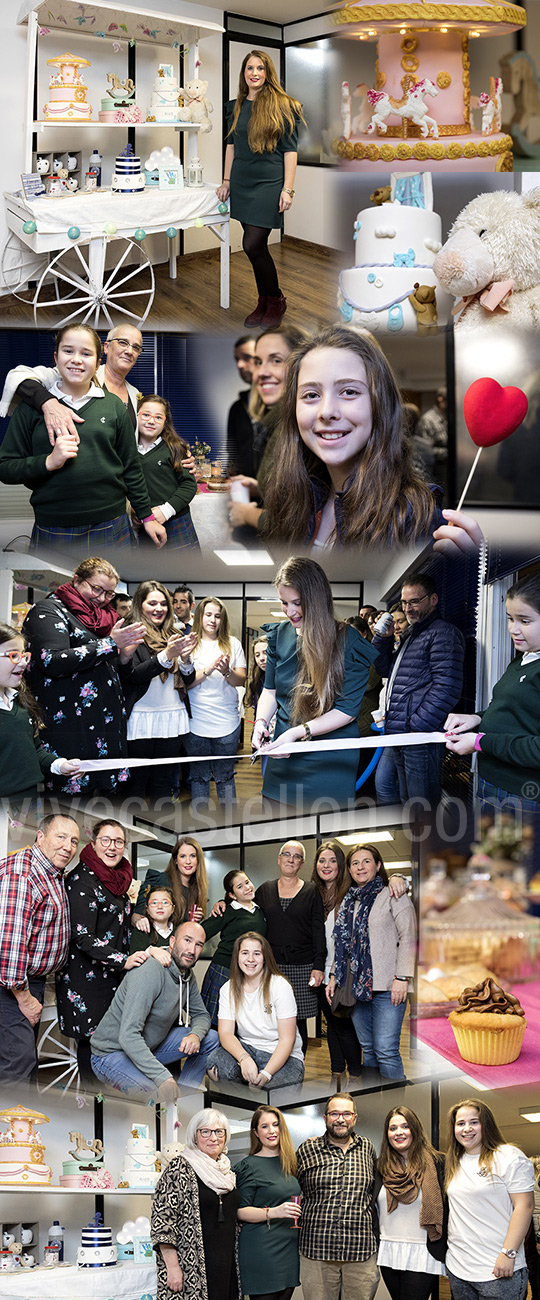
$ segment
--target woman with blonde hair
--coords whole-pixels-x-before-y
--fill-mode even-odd
[[[523,1243],[529,1226],[534,1206],[534,1171],[530,1161],[519,1148],[506,1143],[492,1110],[482,1100],[474,1098],[458,1101],[448,1112],[448,1147],[446,1159],[446,1188],[449,1205],[448,1241],[446,1264],[453,1300],[488,1300],[492,1297],[504,1297],[508,1300],[525,1300],[528,1282],[525,1255]]]
[[[291,1086],[301,1083],[304,1073],[302,1045],[296,1022],[296,1003],[291,985],[281,974],[267,939],[253,931],[236,939],[230,966],[230,980],[220,989],[218,1027],[220,1046],[208,1058],[207,1072],[214,1082],[221,1078],[243,1081],[254,1086]]]
[[[342,804],[354,800],[359,751],[339,747],[341,739],[359,736],[357,717],[368,680],[369,666],[377,657],[376,651],[351,627],[336,619],[330,585],[323,569],[310,558],[292,557],[280,566],[275,581],[286,622],[264,626],[268,639],[265,685],[260,697],[252,738],[253,748],[259,749],[268,737],[270,720],[276,715],[275,740],[262,751],[268,756],[263,783],[263,794],[270,799],[283,802],[301,802],[305,808],[314,800],[325,796]],[[327,752],[303,754],[302,742],[330,738],[337,742],[330,760]],[[272,757],[277,745],[288,745],[289,757]]]
[[[230,1128],[226,1116],[218,1110],[204,1108],[193,1115],[186,1126],[183,1154],[172,1159],[159,1180],[153,1197],[151,1231],[157,1262],[158,1279],[157,1300],[169,1300],[181,1293],[185,1300],[238,1300],[241,1294],[236,1255],[238,1195],[235,1176],[226,1152],[230,1137]]]
[[[200,921],[205,917],[208,900],[208,882],[204,854],[199,842],[190,837],[180,837],[173,850],[165,871],[159,871],[154,868],[149,868],[140,889],[134,909],[134,923],[137,929],[150,933],[150,922],[145,913],[146,903],[151,892],[158,888],[171,890],[178,917],[178,925],[187,920]]]
[[[374,1181],[373,1201],[379,1217],[380,1242],[377,1262],[392,1300],[427,1300],[431,1294],[435,1277],[443,1275],[446,1244],[447,1207],[444,1192],[444,1156],[433,1148],[418,1116],[406,1106],[396,1106],[390,1110],[385,1119],[381,1149]]]
[[[296,1156],[285,1119],[280,1109],[260,1105],[253,1114],[250,1127],[250,1154],[235,1167],[240,1203],[238,1217],[242,1226],[239,1244],[239,1262],[243,1294],[267,1300],[290,1300],[295,1287],[299,1285],[299,1262],[298,1233],[289,1230],[295,1227],[301,1206],[291,1198],[299,1198],[301,1189],[296,1177]]]
[[[253,267],[259,296],[256,308],[246,317],[245,326],[277,326],[286,310],[286,300],[280,290],[276,269],[268,248],[268,238],[272,228],[283,228],[283,214],[290,208],[294,195],[294,181],[296,169],[298,123],[304,121],[300,103],[287,94],[281,86],[272,59],[263,51],[251,50],[242,61],[236,100],[230,100],[226,107],[228,129],[223,181],[216,191],[221,202],[231,198],[231,216],[240,221],[244,230],[243,247]]]
[[[195,675],[188,687],[191,713],[190,731],[186,738],[186,752],[193,757],[222,756],[213,761],[193,763],[191,775],[191,801],[200,800],[208,801],[211,779],[215,780],[217,798],[220,804],[229,804],[235,801],[234,761],[240,734],[240,702],[237,687],[244,686],[246,675],[246,659],[240,641],[230,633],[228,613],[225,605],[217,597],[210,596],[202,599],[195,610],[191,634],[194,641],[192,659]]]

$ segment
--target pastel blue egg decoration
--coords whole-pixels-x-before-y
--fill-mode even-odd
[[[177,229],[173,226],[169,226],[166,231],[167,237],[171,239],[175,238],[177,234]]]
[[[29,234],[35,233],[37,226],[35,220],[29,220],[25,221],[22,227],[24,233]]]
[[[226,214],[228,211],[228,204],[224,202],[218,204],[218,210],[220,214]]]
[[[137,228],[134,233],[134,239],[141,242],[146,238],[146,231],[142,228]]]
[[[80,236],[81,232],[79,226],[71,226],[68,230],[68,236],[72,241],[76,241]]]

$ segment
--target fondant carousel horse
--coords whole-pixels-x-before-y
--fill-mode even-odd
[[[422,136],[438,138],[439,132],[437,122],[428,115],[428,107],[423,98],[427,93],[432,97],[438,96],[438,89],[434,83],[428,79],[424,78],[408,88],[400,101],[383,91],[369,90],[367,97],[370,104],[375,110],[367,129],[370,134],[378,128],[384,135],[387,131],[386,118],[394,113],[408,119],[420,127]]]
[[[508,129],[514,140],[517,151],[525,156],[540,156],[540,145],[538,138],[530,139],[532,119],[540,117],[540,84],[535,64],[531,57],[522,51],[504,56],[500,63],[504,91],[514,97],[514,112]]]

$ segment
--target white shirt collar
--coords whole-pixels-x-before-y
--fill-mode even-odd
[[[237,900],[231,900],[230,906],[234,909],[239,910],[239,909],[246,910],[250,912],[260,907],[252,899],[253,905],[251,908]]]
[[[0,693],[0,709],[6,711],[11,711],[13,706],[13,702],[17,695],[17,690],[13,688],[7,688],[5,692]]]
[[[74,409],[81,407],[94,397],[105,397],[104,389],[96,383],[92,383],[88,393],[80,397],[73,397],[64,392],[60,385],[60,380],[57,380],[50,391],[51,395],[62,401]]]
[[[141,444],[137,443],[139,454],[143,456],[147,454],[151,451],[157,446],[161,444],[163,440],[161,436],[149,446],[145,447]]]
[[[532,662],[540,658],[540,651],[536,652],[528,652],[523,655],[521,661],[521,665],[527,664]]]

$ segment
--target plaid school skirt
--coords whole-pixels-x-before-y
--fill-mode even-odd
[[[56,527],[42,526],[35,523],[32,531],[30,543],[30,553],[45,551],[78,552],[89,556],[98,554],[107,549],[130,548],[136,546],[136,539],[127,512],[115,519],[98,524],[70,527]]]
[[[217,1027],[218,1020],[219,1000],[220,991],[223,986],[230,978],[230,970],[211,961],[204,977],[201,989],[201,995],[207,1010],[211,1018],[212,1026]]]

